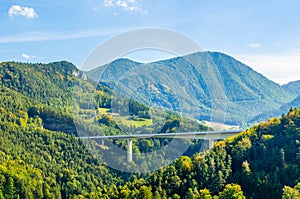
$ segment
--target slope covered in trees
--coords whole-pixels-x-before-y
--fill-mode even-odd
[[[139,197],[142,191],[142,198],[213,198],[245,198],[258,198],[262,199],[269,198],[299,198],[300,174],[300,108],[296,109],[291,109],[287,115],[261,123],[236,136],[217,143],[211,151],[196,154],[192,157],[183,156],[179,158],[171,165],[160,169],[150,174],[143,179],[139,179],[125,184],[114,191],[112,190],[107,194],[113,198],[134,198]]]
[[[114,180],[113,173],[98,160],[92,157],[89,152],[75,135],[51,131],[44,128],[45,122],[43,116],[54,117],[61,119],[69,115],[62,115],[54,109],[49,112],[50,108],[42,104],[36,104],[36,101],[13,90],[2,85],[0,88],[1,92],[0,117],[0,198],[70,198],[75,195],[80,195],[97,191],[97,187],[106,187],[118,182]],[[36,106],[42,107],[41,117],[38,115],[31,115],[31,108]]]
[[[284,89],[291,93],[293,93],[299,96],[300,96],[300,80],[296,81],[294,81],[284,85],[283,86]]]
[[[300,185],[300,108],[294,108],[280,118],[270,120],[255,126],[236,136],[217,143],[212,150],[199,153],[199,146],[202,142],[195,142],[185,155],[180,157],[172,164],[150,173],[142,174],[136,174],[124,173],[108,168],[103,162],[91,155],[91,151],[70,129],[74,125],[71,115],[71,87],[78,82],[86,90],[95,89],[95,85],[78,77],[72,71],[76,70],[73,66],[64,62],[52,64],[42,64],[35,69],[33,64],[11,63],[2,63],[0,69],[1,87],[0,102],[0,198],[213,198],[280,198],[299,197]],[[168,143],[168,140],[140,140],[134,142],[134,151],[138,153],[154,150]],[[98,115],[86,126],[101,126],[111,134],[121,134],[121,130],[117,128],[111,118]],[[112,95],[112,91],[102,85],[98,85],[96,98],[93,104],[97,107],[109,106]],[[184,121],[170,114],[163,131],[168,132],[176,131],[177,124]],[[76,106],[79,110],[87,106],[84,93],[79,92],[80,103]],[[137,106],[146,111],[148,107],[137,103],[131,114],[138,114]],[[126,142],[113,142],[121,148],[126,149]],[[44,73],[48,67],[52,68],[47,76],[43,78]],[[188,120],[184,128],[191,128]],[[53,100],[60,92],[65,94]],[[47,88],[41,88],[38,84],[47,85]],[[23,75],[23,68],[30,71]],[[51,121],[55,123],[61,124],[53,127]],[[95,144],[95,149],[100,145]],[[56,64],[61,67],[55,68]]]
[[[44,104],[50,105],[53,107],[61,107],[64,105],[70,105],[71,103],[72,87],[74,84],[75,79],[73,74],[77,74],[81,72],[72,64],[63,60],[62,62],[55,62],[47,64],[27,64],[15,62],[4,62],[0,63],[0,79],[1,85],[5,86],[19,92],[24,95],[31,98],[31,99]]]
[[[300,103],[300,96],[299,96],[295,98],[295,99],[288,103],[284,104],[277,109],[273,109],[275,110],[265,112],[259,115],[258,115],[252,119],[252,122],[259,121],[263,121],[263,118],[270,118],[276,116],[278,117],[282,115],[282,113],[286,112],[287,109],[288,111],[290,107],[299,107]]]
[[[1,83],[0,88],[1,92],[0,117],[0,130],[1,138],[0,142],[1,168],[0,197],[11,198],[72,198],[77,195],[85,196],[105,192],[105,190],[123,182],[123,178],[130,179],[130,174],[121,174],[117,171],[111,170],[102,164],[99,159],[94,158],[81,140],[76,137],[77,133],[72,116],[73,108],[84,111],[89,111],[90,103],[95,108],[105,107],[109,108],[113,96],[110,90],[100,85],[96,88],[92,82],[84,81],[80,72],[71,64],[64,62],[45,64],[29,64],[9,62],[10,63],[1,63],[0,74]],[[120,134],[125,133],[115,126],[113,119],[105,116],[107,120],[103,120],[103,116],[98,115],[91,123],[82,123],[83,127],[91,126],[96,128],[100,125],[110,134]],[[130,100],[130,114],[146,118],[149,107]],[[135,145],[135,152],[151,150],[150,146],[161,147],[160,141],[156,142],[145,140],[139,140]],[[170,117],[164,131],[174,131],[174,125],[181,121]],[[76,85],[80,85],[82,90],[78,91],[78,104],[74,105],[72,89]],[[84,92],[88,93],[92,90],[96,90],[96,96],[86,96]],[[126,142],[114,142],[120,147],[126,149]]]
[[[105,81],[112,89],[129,92],[137,90],[143,96],[136,99],[143,103],[148,104],[154,104],[174,110],[179,110],[197,119],[210,120],[212,113],[217,110],[220,116],[224,118],[225,122],[231,124],[237,124],[258,122],[255,117],[265,112],[275,110],[284,104],[291,102],[297,96],[287,91],[278,84],[273,82],[244,64],[225,54],[216,52],[198,52],[190,55],[149,63],[139,63],[124,59],[116,60],[109,64],[97,68],[88,72],[88,76],[97,81]],[[262,116],[260,122],[269,118],[266,116]]]

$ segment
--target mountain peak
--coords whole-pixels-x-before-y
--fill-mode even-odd
[[[128,58],[121,58],[117,59],[111,62],[112,63],[116,63],[120,62],[132,64],[140,64],[142,63],[138,62],[132,60]]]
[[[163,89],[159,90],[156,96],[149,98],[152,94],[147,90],[142,91],[144,98],[150,100],[149,104],[161,104],[166,108],[173,107],[177,112],[181,109],[191,111],[189,114],[198,119],[201,113],[200,119],[210,119],[210,113],[213,108],[211,102],[212,98],[221,98],[226,101],[227,106],[227,110],[222,110],[226,116],[226,122],[230,124],[236,124],[249,121],[257,115],[279,107],[283,104],[287,103],[293,100],[295,96],[287,92],[278,84],[268,79],[248,66],[230,56],[223,53],[205,51],[155,62],[147,63],[141,65],[142,67],[135,70],[139,63],[126,59],[119,59],[113,62],[109,65],[103,66],[88,72],[88,76],[96,81],[105,81],[109,82],[122,80],[121,85],[130,90],[134,90],[136,85],[145,85],[152,83],[164,84],[172,89],[167,91]],[[181,105],[183,107],[178,107],[178,98],[182,100]],[[220,89],[212,92],[212,88]],[[185,87],[179,86],[179,83]],[[179,96],[176,97],[174,93]]]

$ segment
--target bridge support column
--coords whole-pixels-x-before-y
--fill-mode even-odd
[[[128,139],[127,142],[128,145],[127,150],[127,162],[131,162],[132,160],[132,139]]]
[[[214,139],[209,139],[208,141],[208,145],[209,149],[212,149],[214,145],[215,141]]]

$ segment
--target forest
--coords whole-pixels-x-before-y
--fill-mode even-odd
[[[78,125],[88,132],[94,132],[94,128],[99,128],[111,135],[118,134],[124,134],[124,129],[119,127],[113,119],[107,115],[99,112],[99,108],[111,109],[111,101],[117,102],[114,110],[122,116],[127,112],[116,107],[123,107],[121,103],[128,103],[130,107],[128,113],[130,117],[137,119],[148,119],[152,108],[132,100],[118,100],[118,95],[104,85],[98,84],[88,79],[73,65],[67,62],[57,62],[46,64],[30,64],[14,62],[2,62],[0,66],[0,99],[0,198],[135,198],[212,198],[216,199],[269,198],[300,198],[300,108],[291,108],[279,118],[274,118],[251,127],[247,130],[238,135],[216,143],[211,150],[199,150],[205,142],[194,140],[187,151],[170,165],[152,172],[142,173],[127,173],[109,168],[100,158],[92,153],[79,137]],[[167,112],[166,121],[164,125],[157,127],[162,132],[177,132],[179,125],[188,130],[208,130],[209,128],[192,120],[179,116],[175,113]],[[151,139],[147,140],[134,140],[133,150],[137,153],[159,149],[172,140],[166,139],[158,140]],[[142,132],[152,131],[153,126],[130,127]],[[112,141],[118,147],[126,149],[125,141]],[[94,142],[94,149],[98,151],[107,150]],[[113,153],[118,161],[124,162],[124,167],[129,165],[120,157]],[[76,97],[73,96],[73,89],[77,89]],[[96,115],[90,114],[89,110],[94,110]],[[156,115],[164,114],[164,111],[158,111]],[[136,161],[142,162],[147,160],[140,159]]]

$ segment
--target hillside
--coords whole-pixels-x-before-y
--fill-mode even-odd
[[[300,105],[300,96],[299,96],[295,98],[295,99],[288,103],[284,104],[277,109],[276,109],[269,111],[263,113],[253,118],[252,122],[263,121],[264,118],[280,117],[284,111],[288,110],[292,107],[299,107]]]
[[[274,109],[270,111],[268,111],[258,115],[252,119],[252,122],[258,121],[262,121],[265,118],[278,117],[284,112],[290,108],[293,107],[299,107],[300,105],[300,80],[298,81],[291,82],[282,86],[286,91],[294,95],[296,95],[295,99],[289,102],[284,104],[277,109]]]
[[[141,64],[125,59],[116,60],[111,63],[88,72],[88,76],[96,81],[104,82],[112,89],[118,92],[130,95],[134,94],[135,99],[149,105],[153,104],[177,111],[181,111],[188,116],[203,120],[210,120],[232,124],[241,124],[253,122],[253,118],[263,113],[276,109],[293,100],[295,96],[285,90],[278,84],[271,81],[244,64],[225,54],[214,52],[200,52],[181,57],[150,63]],[[262,117],[263,120],[268,118]]]
[[[238,135],[216,143],[212,150],[201,153],[197,153],[192,157],[182,156],[175,161],[172,165],[162,168],[142,178],[129,182],[115,190],[112,187],[105,196],[112,198],[188,198],[215,198],[226,199],[230,198],[237,199],[251,198],[258,199],[273,198],[271,199],[292,198],[300,198],[300,132],[299,128],[300,124],[300,108],[296,109],[294,108],[280,118],[274,118],[260,124],[252,127]]]
[[[194,141],[186,153],[169,166],[162,167],[156,171],[143,174],[124,173],[107,167],[101,158],[101,153],[105,150],[110,150],[91,140],[89,149],[86,144],[76,136],[72,114],[73,109],[77,109],[83,119],[80,127],[89,130],[94,130],[101,126],[109,135],[124,133],[106,113],[113,98],[119,96],[103,85],[96,85],[83,77],[82,73],[78,71],[74,74],[74,66],[65,62],[41,64],[36,69],[34,64],[30,64],[9,62],[0,64],[0,92],[0,198],[148,198],[210,198],[218,195],[220,199],[231,198],[268,198],[279,199],[283,195],[299,195],[300,187],[300,163],[299,159],[300,149],[300,109],[290,109],[289,113],[252,127],[239,135],[217,143],[212,150],[198,153],[203,144],[203,141]],[[176,132],[181,124],[185,129],[206,128],[193,121],[182,118],[173,113],[169,113],[167,120],[161,131],[166,132]],[[133,152],[138,153],[144,153],[160,149],[171,141],[167,139],[133,140]],[[140,119],[147,116],[147,112],[151,108],[130,99],[130,113]],[[125,167],[129,167],[122,155],[111,152],[111,156]],[[78,103],[74,107],[71,92],[74,85],[80,85],[77,93]],[[114,145],[126,150],[126,141],[112,141]],[[154,160],[139,157],[132,164],[141,163]],[[145,132],[149,130],[149,126],[136,127],[137,131]],[[91,107],[98,109],[98,114],[91,119]],[[96,96],[87,101],[91,90],[95,92]],[[126,99],[118,101],[122,106]],[[95,152],[100,154],[96,159]],[[64,93],[61,97],[58,93]],[[147,165],[141,165],[147,169]]]
[[[92,157],[89,152],[79,139],[72,135],[55,131],[64,131],[64,128],[52,131],[42,128],[47,124],[44,117],[40,117],[37,115],[31,115],[31,107],[37,106],[36,101],[14,90],[1,85],[0,88],[1,92],[0,97],[1,102],[0,107],[0,192],[0,198],[71,198],[71,196],[96,191],[97,186],[103,187],[104,184],[110,185],[113,181],[113,173],[98,160]],[[55,112],[47,112],[52,109],[49,109],[41,104],[38,106],[43,107],[41,115],[47,115],[47,118],[68,119],[67,115],[61,117],[59,111]]]
[[[71,99],[72,90],[71,89],[74,84],[75,79],[71,74],[76,74],[80,71],[72,64],[68,62],[63,61],[61,62],[57,62],[46,64],[27,64],[15,62],[4,62],[0,63],[0,81],[2,85],[17,91],[34,100],[48,105],[55,106],[70,105],[71,103],[70,99]]]
[[[292,82],[291,82],[287,84],[283,85],[283,88],[287,91],[289,92],[297,95],[300,96],[300,80]]]

